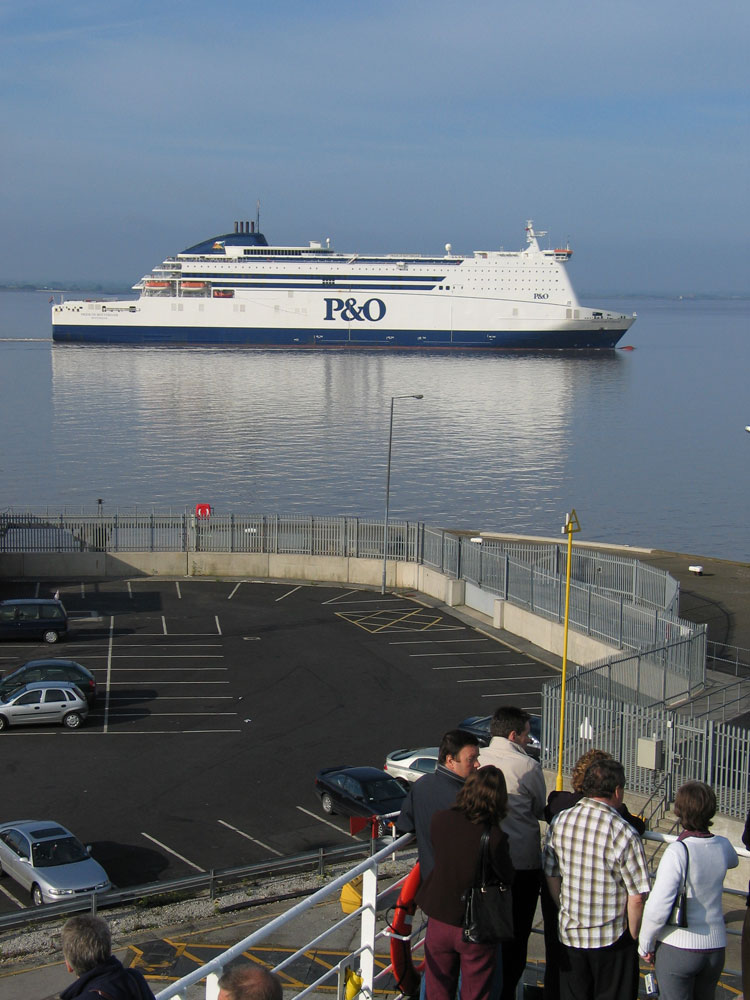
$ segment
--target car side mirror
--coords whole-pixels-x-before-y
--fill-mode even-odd
[[[88,855],[91,855],[92,851],[92,845],[85,845],[85,848]]]

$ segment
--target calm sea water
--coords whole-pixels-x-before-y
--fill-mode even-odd
[[[547,353],[461,356],[329,352],[316,354],[238,349],[87,347],[51,344],[48,293],[0,292],[0,508],[44,505],[94,510],[100,497],[107,512],[123,506],[178,510],[205,501],[221,512],[383,515],[390,396],[422,392],[424,400],[398,400],[394,419],[391,516],[441,526],[558,535],[566,511],[575,506],[582,528],[581,540],[608,540],[742,560],[749,560],[748,501],[750,490],[750,402],[748,395],[750,301],[596,300],[596,304],[640,314],[624,341],[637,349],[581,357]]]

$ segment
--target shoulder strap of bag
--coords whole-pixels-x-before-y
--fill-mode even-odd
[[[686,892],[687,888],[689,868],[689,851],[687,846],[684,841],[680,841],[681,845],[685,851],[685,870],[684,875],[682,881],[682,890],[680,891]]]
[[[487,825],[482,834],[480,842],[480,850],[475,881],[475,885],[480,886],[484,886],[487,882],[488,876],[489,846],[489,840],[490,832]]]

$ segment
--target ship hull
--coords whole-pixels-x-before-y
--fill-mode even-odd
[[[162,344],[205,346],[236,345],[269,349],[349,349],[489,351],[496,350],[581,350],[614,349],[632,322],[626,320],[613,328],[580,328],[538,330],[460,331],[425,329],[375,331],[371,330],[322,331],[318,328],[301,329],[219,326],[215,327],[183,326],[84,324],[67,323],[53,326],[53,339],[60,343],[155,345]]]

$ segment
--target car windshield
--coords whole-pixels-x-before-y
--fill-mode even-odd
[[[32,847],[34,867],[39,868],[50,867],[79,862],[87,859],[88,855],[82,843],[76,837],[70,836],[62,838],[34,843]]]
[[[386,778],[381,780],[375,780],[364,783],[364,789],[365,795],[368,801],[376,803],[381,803],[404,797],[405,793],[403,787],[394,779],[390,778]]]

